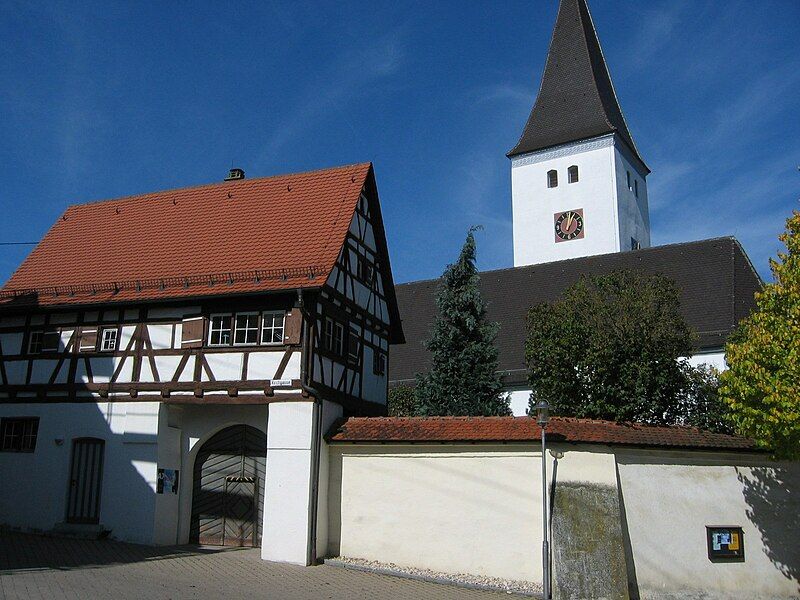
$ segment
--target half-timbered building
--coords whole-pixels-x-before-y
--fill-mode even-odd
[[[9,526],[104,532],[118,538],[148,543],[194,542],[261,546],[264,557],[301,563],[313,562],[318,538],[324,548],[325,526],[317,528],[318,497],[325,497],[323,434],[339,416],[385,414],[390,345],[403,340],[374,174],[370,164],[250,180],[237,168],[221,183],[69,207],[0,291],[0,465],[5,490],[0,499],[0,522]]]

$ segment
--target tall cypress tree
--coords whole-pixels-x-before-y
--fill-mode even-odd
[[[496,324],[486,322],[486,308],[480,293],[478,272],[475,266],[476,246],[473,227],[469,231],[457,261],[446,268],[441,281],[436,300],[438,315],[426,346],[432,354],[432,365],[429,372],[418,377],[416,391],[419,414],[428,416],[441,415],[491,416],[511,414],[508,396],[502,392],[502,385],[497,370],[497,350],[494,344],[498,328]]]

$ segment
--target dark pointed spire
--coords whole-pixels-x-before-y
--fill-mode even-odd
[[[509,157],[558,145],[616,132],[636,157],[644,166],[622,115],[591,17],[585,0],[561,0],[538,96],[521,137],[516,146],[508,153]]]

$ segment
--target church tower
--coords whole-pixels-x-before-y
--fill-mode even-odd
[[[640,156],[627,126],[617,99],[592,20],[585,0],[561,0],[538,95],[518,143],[507,155],[511,159],[514,265],[521,266],[578,257],[650,247],[650,230],[646,177],[650,171]]]

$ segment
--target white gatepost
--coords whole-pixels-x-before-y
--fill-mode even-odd
[[[261,557],[266,560],[308,565],[310,561],[310,546],[312,522],[311,492],[314,474],[314,439],[315,402],[276,402],[269,404],[267,432],[266,478],[265,482]]]

